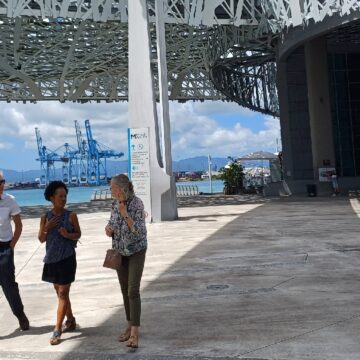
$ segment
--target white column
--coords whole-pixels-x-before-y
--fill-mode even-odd
[[[135,128],[148,127],[150,131],[150,166],[151,209],[153,221],[170,220],[177,219],[176,190],[171,172],[168,175],[165,170],[161,166],[163,163],[161,156],[155,95],[155,88],[153,82],[153,75],[151,69],[151,60],[148,16],[146,0],[133,0],[128,2],[129,24],[129,128]],[[163,83],[167,81],[166,64],[161,63],[163,56],[158,56],[159,60],[159,71],[161,74],[161,93],[161,110],[163,121],[163,134],[166,145],[164,149],[166,162],[168,170],[171,171],[171,150],[169,122],[167,88]],[[161,51],[165,51],[165,38],[158,35],[158,48],[161,55]],[[158,31],[165,31],[161,22]]]
[[[157,49],[158,56],[159,88],[159,103],[162,134],[163,166],[168,175],[172,175],[171,141],[169,108],[168,93],[168,81],[166,53],[165,26],[164,17],[163,0],[155,0],[156,17]]]

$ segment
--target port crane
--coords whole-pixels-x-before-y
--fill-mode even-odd
[[[40,186],[45,186],[51,181],[55,179],[55,162],[60,161],[60,157],[56,152],[48,149],[43,143],[39,128],[35,128],[35,132],[36,136],[38,151],[39,158],[35,160],[40,161]]]
[[[61,165],[61,175],[63,183],[74,185],[100,185],[108,183],[107,162],[107,158],[119,158],[123,156],[123,152],[117,152],[102,144],[93,138],[91,126],[89,120],[85,120],[86,139],[83,138],[79,122],[75,119],[75,129],[77,141],[77,148],[73,147],[67,142],[54,151],[48,149],[43,143],[39,128],[35,128],[39,158],[41,166],[40,186],[45,186],[51,181],[56,179],[56,170],[55,163],[60,161]]]
[[[59,160],[62,164],[61,171],[62,181],[67,184],[77,185],[78,181],[77,173],[78,163],[78,150],[73,147],[67,142],[54,151],[57,153],[63,154],[59,156]]]
[[[108,180],[107,173],[107,158],[118,158],[124,155],[122,152],[117,152],[107,147],[99,142],[93,138],[91,126],[89,120],[85,120],[85,125],[87,137],[88,151],[87,168],[88,184],[92,185],[96,185],[107,184]]]
[[[83,139],[81,129],[78,121],[76,120],[74,121],[75,125],[75,130],[77,139],[78,151],[77,157],[78,163],[77,161],[78,169],[78,181],[80,185],[83,185],[87,184],[88,180],[87,173],[87,162],[88,154],[87,156],[88,150],[87,143],[85,139]]]

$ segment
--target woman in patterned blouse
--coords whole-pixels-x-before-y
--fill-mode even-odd
[[[118,340],[121,342],[127,342],[127,346],[133,348],[137,348],[138,346],[141,306],[140,291],[140,284],[143,271],[147,245],[147,234],[145,220],[144,206],[141,200],[135,196],[132,183],[126,175],[121,174],[113,177],[111,181],[111,192],[114,199],[112,206],[110,219],[105,229],[106,235],[112,238],[112,248],[117,250],[123,255],[121,268],[117,272],[122,292],[126,317],[128,323],[126,329],[119,335]]]

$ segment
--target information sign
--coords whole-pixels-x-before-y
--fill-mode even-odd
[[[128,128],[128,140],[129,162],[129,176],[134,186],[135,194],[143,201],[145,210],[146,221],[151,222],[151,199],[150,176],[150,151],[149,128]]]

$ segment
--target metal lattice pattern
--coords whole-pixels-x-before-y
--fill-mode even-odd
[[[3,46],[0,50],[0,99],[9,101],[14,100],[26,100],[35,101],[39,100],[82,101],[96,100],[117,101],[127,99],[127,24],[82,22],[78,20],[59,23],[49,23],[29,22],[22,17],[15,20],[6,18],[0,26],[0,42]],[[196,30],[186,25],[168,25],[168,41],[170,93],[170,99],[184,100],[219,99],[224,97],[213,87],[204,64],[204,54],[207,46],[209,30]],[[12,28],[16,28],[17,40],[13,35]],[[154,64],[154,73],[156,77],[157,69]],[[155,28],[152,32],[155,43]]]
[[[337,14],[341,16],[348,15],[352,11],[360,11],[360,3],[356,0],[274,0],[261,0],[262,6],[264,10],[268,15],[269,19],[269,24],[271,24],[271,29],[276,31],[284,29],[291,26],[295,27],[301,25],[308,25],[310,21],[314,21],[315,23],[323,21],[327,17]]]
[[[192,26],[206,26],[223,25],[246,26],[253,25],[264,28],[271,27],[273,31],[280,30],[286,27],[295,26],[306,24],[311,20],[317,22],[322,21],[325,17],[338,13],[342,16],[360,9],[359,1],[355,0],[215,0],[211,1],[201,0],[164,0],[164,10],[166,23],[186,24]],[[60,18],[83,20],[92,20],[98,22],[106,22],[110,21],[127,22],[127,6],[128,0],[59,0],[55,1],[51,0],[0,0],[0,16],[5,16],[11,18],[26,16],[41,19],[53,19]],[[154,0],[149,0],[149,12],[150,18],[155,16]]]
[[[0,14],[12,18],[23,16],[34,17],[44,19],[50,18],[55,19],[59,17],[70,19],[85,20],[90,20],[104,22],[110,21],[127,22],[128,18],[127,13],[127,6],[128,0],[59,0],[55,2],[52,0],[11,0],[13,1],[0,0]],[[198,26],[203,25],[207,26],[231,24],[238,26],[245,25],[256,25],[263,14],[260,7],[255,5],[259,1],[255,0],[217,0],[213,1],[197,0],[164,0],[164,11],[166,23],[185,24],[192,26]],[[155,16],[155,9],[154,0],[149,0],[149,11],[150,19]]]
[[[278,115],[279,111],[275,78],[276,78],[275,53],[271,43],[275,39],[274,35],[270,34],[261,38],[257,37],[255,33],[256,29],[248,27],[246,36],[247,40],[246,46],[243,45],[244,31],[237,27],[231,27],[219,27],[212,36],[208,49],[210,68],[210,76],[215,87],[229,99],[253,110],[272,115]]]
[[[319,22],[335,14],[342,16],[360,10],[360,1],[350,0],[163,0],[163,11],[165,15],[169,85],[169,98],[179,101],[217,99],[231,99],[254,110],[277,115],[278,109],[275,82],[274,41],[285,28],[308,25],[311,21]],[[0,100],[11,101],[36,101],[40,100],[81,101],[97,100],[118,101],[127,99],[127,0],[0,0]],[[153,24],[156,14],[154,0],[148,0],[149,19]],[[152,24],[151,33],[155,50],[155,30]],[[157,78],[157,65],[153,61],[154,78]]]

